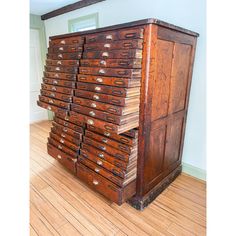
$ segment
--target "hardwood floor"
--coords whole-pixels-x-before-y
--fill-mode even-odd
[[[59,163],[47,154],[46,145],[51,122],[47,121],[33,124],[30,128],[31,136],[30,151],[31,155],[30,166],[30,235],[68,235],[72,236],[81,235],[148,235],[161,235],[176,236],[206,235],[206,186],[205,182],[196,179],[182,173],[152,204],[151,204],[142,212],[136,210],[126,203],[120,206],[110,202],[90,189],[71,174],[66,171]]]

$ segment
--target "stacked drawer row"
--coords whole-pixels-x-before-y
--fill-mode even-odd
[[[83,49],[84,39],[83,37],[70,37],[70,38],[54,40],[49,42],[49,45],[46,63],[42,86],[41,89],[38,104],[40,106],[56,113],[59,113],[63,115],[67,115],[71,105],[72,99],[76,85],[76,79],[78,71],[79,63],[79,59],[81,58]]]
[[[86,36],[83,54],[80,63],[79,73],[77,77],[77,86],[71,107],[71,113],[88,124],[99,127],[107,131],[119,134],[131,129],[138,127],[139,121],[139,113],[140,91],[142,53],[143,41],[143,31],[140,27],[135,29],[124,30],[93,34]]]

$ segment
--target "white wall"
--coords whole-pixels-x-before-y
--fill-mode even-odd
[[[183,162],[205,170],[206,168],[206,149],[205,145],[206,139],[206,104],[205,106],[206,98],[206,60],[205,56],[206,46],[206,4],[204,0],[106,0],[106,1],[81,9],[46,20],[45,25],[47,41],[49,36],[66,33],[68,32],[68,20],[89,14],[97,12],[99,13],[99,27],[102,27],[137,20],[148,18],[156,18],[200,33],[197,48],[193,76],[186,132],[183,156]]]

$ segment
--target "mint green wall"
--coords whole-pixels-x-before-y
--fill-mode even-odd
[[[30,29],[35,29],[39,30],[40,44],[41,51],[42,65],[44,66],[46,58],[47,47],[46,44],[46,39],[45,28],[44,21],[42,21],[40,16],[36,15],[30,14]],[[51,120],[52,120],[53,116],[53,113],[49,111],[48,112],[48,119]],[[44,70],[43,66],[42,68],[42,72]]]

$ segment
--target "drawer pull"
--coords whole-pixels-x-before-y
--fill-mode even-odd
[[[91,103],[91,105],[90,106],[94,108],[96,108],[96,104],[95,103]]]
[[[52,90],[56,91],[57,90],[56,87],[52,86]]]
[[[67,128],[64,127],[63,130],[65,132],[69,131],[67,129]]]
[[[99,160],[98,159],[97,164],[102,166],[103,164],[103,162]]]
[[[100,65],[106,65],[106,61],[105,60],[101,60],[100,63]]]
[[[110,133],[108,132],[104,132],[104,135],[108,137],[110,136]]]
[[[103,52],[102,55],[102,57],[108,57],[109,55],[109,53],[107,52]]]
[[[65,49],[62,47],[60,47],[59,50],[62,51]]]
[[[53,80],[53,84],[58,84],[58,81],[57,80]]]
[[[63,158],[61,156],[61,155],[58,154],[57,157],[59,159]]]
[[[79,77],[79,80],[86,80],[86,77]]]
[[[104,44],[105,49],[106,48],[110,48],[111,45],[107,43],[108,44]]]
[[[58,66],[59,65],[62,65],[62,62],[61,61],[57,61]]]
[[[100,169],[99,168],[95,168],[95,172],[99,173]]]
[[[94,121],[90,119],[88,119],[87,122],[87,124],[92,125],[94,124]]]
[[[60,145],[57,146],[59,147],[57,148],[62,149],[62,146]]]
[[[125,143],[129,143],[129,140],[124,138],[121,138],[120,140]]]
[[[124,43],[123,46],[126,47],[131,48],[132,47],[132,43]]]
[[[62,139],[59,140],[61,141],[59,142],[64,143],[64,140]]]
[[[97,180],[93,180],[93,184],[96,185],[100,184],[99,183]]]
[[[63,58],[62,54],[58,54],[58,58]]]
[[[47,106],[47,109],[50,110],[51,110],[51,106]]]
[[[120,75],[127,75],[127,71],[118,71],[117,73]]]
[[[52,97],[55,97],[55,94],[54,93],[50,93],[51,98]]]
[[[98,155],[100,158],[104,158],[104,154],[103,153],[99,153]]]
[[[89,115],[94,117],[96,115],[94,111],[90,111],[89,114]]]
[[[107,139],[103,138],[102,137],[102,142],[107,143],[109,141]]]
[[[101,87],[96,86],[95,89],[95,91],[101,91]]]
[[[60,71],[60,67],[56,67],[55,69],[56,71]]]
[[[102,83],[103,81],[103,79],[101,78],[96,78],[96,82]]]
[[[106,35],[106,39],[111,40],[112,40],[113,36],[112,38],[112,35]]]
[[[66,122],[64,122],[64,126],[68,126],[68,123]]]
[[[51,100],[50,98],[49,103],[53,104],[54,103],[52,99]]]
[[[125,38],[131,38],[135,37],[136,33],[127,33],[125,36]]]
[[[66,135],[62,133],[61,136],[61,137],[65,138],[66,136]]]
[[[104,151],[105,149],[106,151],[106,147],[104,146],[99,146],[98,148]]]
[[[99,96],[98,95],[94,95],[93,98],[94,99],[98,100],[99,98]]]
[[[58,78],[59,78],[59,76],[56,72],[55,77]]]
[[[65,40],[61,40],[60,42],[61,44],[65,44]]]
[[[105,70],[103,69],[99,69],[99,74],[105,74]]]
[[[123,66],[128,66],[130,63],[127,61],[120,61],[118,64],[118,65]]]
[[[67,120],[68,122],[69,118],[68,115],[67,117],[66,115],[65,120]]]

